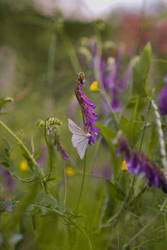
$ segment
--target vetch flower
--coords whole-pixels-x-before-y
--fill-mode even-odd
[[[24,172],[28,171],[28,165],[26,160],[25,160],[21,161],[21,162],[19,166],[20,170]]]
[[[94,144],[97,137],[97,131],[99,131],[99,129],[98,128],[94,128],[97,118],[97,114],[92,110],[96,108],[96,107],[92,102],[92,101],[87,98],[84,93],[82,89],[85,81],[85,76],[83,72],[80,72],[78,75],[76,83],[75,91],[76,97],[81,107],[82,114],[83,116],[84,130],[88,133],[90,134],[89,141],[90,146],[93,142]]]
[[[68,160],[70,158],[68,154],[66,152],[63,146],[58,139],[57,144],[57,148],[59,152],[60,152],[63,159],[64,160]]]
[[[119,150],[117,156],[119,156],[122,151],[125,155],[124,154],[124,159],[127,158],[128,160],[128,165],[125,159],[124,161],[123,161],[121,170],[126,170],[131,173],[138,175],[143,174],[143,178],[148,180],[147,184],[149,187],[154,186],[160,188],[167,194],[167,182],[164,175],[163,174],[159,168],[152,162],[148,160],[144,154],[144,153],[139,154],[136,149],[135,149],[133,153],[130,153],[129,148],[128,148],[126,143],[124,139],[120,144],[119,146]]]
[[[165,83],[166,83],[164,87],[162,89],[159,94],[159,100],[160,98],[159,105],[160,113],[163,115],[167,115],[167,76],[165,76],[164,79]]]

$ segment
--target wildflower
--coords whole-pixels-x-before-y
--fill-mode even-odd
[[[75,170],[73,168],[69,167],[68,166],[65,170],[66,175],[71,177],[72,176],[75,174]]]
[[[93,81],[89,88],[90,90],[90,91],[94,92],[98,91],[98,82],[97,81]]]
[[[123,160],[121,168],[121,170],[126,171],[128,170],[128,167],[126,165],[126,160]]]
[[[159,105],[160,112],[162,115],[166,115],[167,113],[167,76],[165,76],[164,80],[166,84],[165,85],[162,89],[159,94],[159,100],[160,98]]]
[[[48,118],[47,118],[45,122],[46,129],[48,132],[48,134],[54,134],[55,130],[56,132],[57,127],[62,125],[62,122],[58,119],[53,116],[52,116]]]
[[[95,123],[97,119],[97,114],[92,110],[96,108],[96,107],[85,95],[83,92],[82,88],[84,84],[85,80],[85,76],[83,72],[82,72],[78,74],[78,77],[76,83],[75,91],[76,97],[81,107],[82,112],[83,116],[84,128],[86,131],[86,132],[90,134],[89,141],[90,146],[93,142],[94,144],[97,137],[97,131],[99,130],[98,128],[94,128]]]
[[[22,162],[21,160],[20,166],[19,164],[20,170],[24,172],[28,170],[28,166],[27,161],[23,160]]]
[[[69,159],[69,157],[64,148],[60,140],[59,134],[58,131],[58,127],[62,125],[62,122],[58,119],[52,116],[53,117],[49,117],[45,122],[45,125],[46,131],[49,133],[47,134],[53,136],[54,141],[54,145],[57,146],[57,150],[59,151],[61,155],[63,160],[65,160]]]
[[[122,170],[126,170],[131,173],[138,175],[143,174],[143,177],[148,180],[147,184],[149,187],[154,186],[161,188],[167,195],[167,182],[163,174],[160,170],[153,162],[149,161],[143,153],[140,156],[135,148],[134,152],[131,155],[128,147],[124,140],[120,143],[119,148],[119,150],[117,156],[119,156],[123,151],[125,154],[124,159],[127,158],[128,160],[128,165],[125,159],[122,163]]]
[[[64,160],[66,160],[70,158],[68,154],[66,152],[63,146],[58,139],[57,144],[57,148],[59,152],[60,152],[63,159]]]

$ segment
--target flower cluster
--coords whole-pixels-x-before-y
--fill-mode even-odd
[[[107,64],[105,61],[99,53],[98,51],[98,47],[96,43],[96,41],[91,41],[90,44],[90,48],[92,55],[93,63],[93,67],[95,72],[95,81],[99,81],[99,82],[101,86],[100,87],[106,91],[109,95],[111,98],[111,104],[112,110],[116,112],[120,112],[121,111],[120,102],[119,104],[118,94],[120,93],[126,88],[130,81],[132,70],[133,62],[131,61],[128,65],[126,69],[123,74],[123,63],[124,49],[121,47],[118,52],[116,59],[111,57],[109,58]],[[108,111],[111,112],[111,107],[110,109],[109,105],[105,105]]]
[[[62,124],[62,122],[58,119],[53,116],[52,116],[48,118],[47,119],[45,122],[45,128],[47,132],[48,135],[53,135],[54,137],[54,145],[57,146],[57,150],[59,151],[61,155],[63,160],[65,160],[69,159],[69,157],[60,141],[58,130],[58,126],[59,128]]]
[[[144,178],[148,179],[147,185],[150,187],[153,186],[160,188],[167,194],[167,182],[163,174],[160,170],[153,162],[149,161],[143,153],[140,156],[136,149],[132,154],[131,154],[128,146],[125,139],[121,139],[120,142],[118,149],[117,156],[118,156],[122,153],[124,153],[124,164],[127,160],[126,165],[128,172],[138,175],[143,174]]]
[[[97,131],[99,130],[98,128],[94,128],[95,123],[97,119],[97,114],[91,109],[95,109],[96,107],[85,95],[82,89],[83,86],[85,81],[85,76],[83,72],[80,72],[78,75],[76,83],[75,90],[76,97],[81,107],[82,112],[83,116],[84,128],[86,131],[86,132],[91,134],[91,135],[88,142],[91,146],[91,143],[95,143],[95,141],[97,137]]]
[[[167,74],[164,78],[165,84],[165,86],[164,86],[159,94],[159,100],[160,98],[159,105],[160,113],[163,115],[167,115]]]

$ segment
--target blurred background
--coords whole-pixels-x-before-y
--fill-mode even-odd
[[[88,96],[97,106],[98,117],[103,118],[103,111],[97,96],[89,90],[89,86],[96,79],[92,65],[95,58],[94,46],[98,44],[99,52],[105,63],[112,62],[113,58],[121,59],[121,76],[127,72],[126,79],[130,84],[130,74],[132,70],[131,62],[135,56],[139,54],[148,41],[151,42],[153,53],[150,84],[149,88],[156,86],[157,95],[164,84],[163,79],[167,71],[167,0],[43,0],[0,0],[0,97],[12,97],[15,101],[7,105],[1,113],[8,112],[2,118],[24,142],[29,147],[38,151],[42,148],[46,152],[46,146],[44,142],[42,133],[34,127],[39,118],[44,120],[49,116],[54,115],[63,121],[60,137],[71,158],[66,166],[76,167],[80,171],[81,164],[77,155],[76,150],[71,147],[71,135],[67,128],[67,117],[73,118],[78,125],[80,121],[80,110],[76,103],[74,95],[74,86],[78,71],[85,71],[87,82],[84,90]],[[20,176],[27,177],[24,158],[21,154],[16,143],[0,127],[1,138],[9,139],[9,144],[12,140],[12,162],[11,167],[17,170]],[[104,165],[109,163],[110,156],[103,141],[104,146],[98,153],[98,159],[91,158],[88,168],[97,175],[108,170]],[[89,200],[98,199],[98,190],[95,198],[96,181],[92,189],[87,186],[88,192],[85,201],[90,207],[90,218],[92,218],[92,209]],[[81,185],[77,178],[71,182],[70,201],[69,206],[74,203],[77,185]],[[55,238],[54,232],[58,234],[56,226],[52,233],[52,226],[50,230],[51,236],[47,236],[48,228],[44,223],[43,229],[46,233],[45,237]],[[25,184],[16,184],[16,191],[29,190]],[[120,102],[127,98],[126,94],[120,93]],[[7,197],[1,182],[1,196]],[[37,249],[32,247],[28,236],[27,243],[31,245],[26,249]],[[94,147],[89,148],[89,157],[93,151]],[[111,178],[111,172],[102,175]],[[152,160],[155,160],[158,154],[154,153]],[[41,236],[38,240],[40,242],[44,234],[41,230]],[[62,167],[60,156],[57,163]],[[57,183],[63,186],[61,178]],[[64,168],[58,168],[60,172]],[[48,238],[45,245],[48,246]],[[58,192],[55,187],[54,192]],[[155,136],[155,145],[157,141]]]
[[[101,48],[104,58],[115,57],[118,50],[122,52],[125,64],[134,56],[138,55],[147,42],[151,41],[153,52],[156,58],[161,58],[160,64],[156,63],[159,71],[154,78],[158,85],[162,86],[162,81],[163,77],[166,73],[166,64],[161,61],[167,56],[167,0],[102,0],[60,0],[17,0],[13,2],[12,0],[0,0],[0,85],[2,97],[11,96],[14,100],[14,104],[8,105],[7,110],[11,115],[4,117],[16,132],[18,129],[20,134],[24,138],[24,133],[32,133],[35,124],[38,119],[45,119],[50,115],[54,115],[61,119],[65,122],[64,131],[67,130],[67,116],[74,116],[74,106],[73,93],[76,76],[79,71],[84,71],[86,75],[88,86],[94,79],[92,71],[90,55],[90,45],[92,41],[96,41],[101,44]]]

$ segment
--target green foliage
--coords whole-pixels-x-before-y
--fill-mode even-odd
[[[165,59],[153,59],[153,70],[150,75],[152,55],[150,42],[145,46],[135,65],[131,62],[136,62],[136,54],[132,58],[126,48],[123,55],[120,43],[119,24],[116,14],[108,21],[99,20],[87,23],[63,18],[62,14],[57,11],[52,15],[46,15],[38,10],[31,1],[21,1],[1,0],[0,5],[0,72],[0,85],[2,96],[12,95],[16,101],[11,105],[6,105],[12,98],[0,98],[0,105],[1,115],[7,114],[0,123],[1,128],[0,159],[0,211],[1,218],[0,233],[0,249],[5,250],[11,249],[54,250],[108,250],[125,249],[162,250],[166,249],[166,237],[167,227],[166,223],[167,207],[166,193],[162,190],[163,170],[162,157],[158,140],[157,126],[154,115],[149,109],[149,89],[156,88],[151,97],[156,99],[161,87],[156,84],[162,81],[162,76],[166,74]],[[78,70],[85,71],[87,80],[85,90],[89,100],[91,93],[88,89],[92,79],[97,80],[101,91],[92,94],[93,102],[96,106],[95,112],[99,115],[95,126],[100,129],[98,137],[95,144],[87,147],[88,152],[83,171],[83,163],[72,148],[71,135],[67,127],[67,117],[71,117],[75,121],[82,117],[73,98],[76,74]],[[148,186],[148,178],[137,171],[122,170],[123,151],[118,158],[117,153],[121,137],[125,137],[132,156],[135,149],[139,151],[139,155],[145,155],[151,162],[153,168],[155,163],[161,172],[162,179],[156,180],[147,167],[147,173],[154,181],[155,187]],[[63,123],[59,136],[61,141],[70,156],[69,160],[63,161],[55,145],[55,137],[52,133],[57,133],[57,127],[61,124],[60,119]],[[130,75],[125,88],[124,83],[124,73],[133,65],[132,84]],[[109,105],[116,97],[121,107],[121,113],[117,112]],[[162,117],[162,125],[165,141],[167,132],[166,117]],[[98,47],[95,58],[90,48],[94,41]],[[109,82],[112,77],[112,84],[108,88],[103,84],[104,76]],[[45,153],[43,162],[39,165],[39,160],[44,149]],[[98,65],[98,60],[105,63],[104,70]],[[11,179],[14,183],[14,191],[10,189]],[[80,51],[89,52],[85,55],[81,55]],[[120,73],[114,76],[115,69]],[[140,49],[144,43],[138,45]],[[21,168],[23,162],[27,164]],[[112,94],[115,89],[116,95]],[[59,116],[60,120],[54,119]],[[124,48],[128,47],[126,43]]]
[[[132,90],[132,95],[137,95],[141,97],[147,95],[146,86],[146,85],[148,78],[150,68],[151,64],[151,45],[152,44],[148,43],[143,50],[142,54],[141,55],[133,69],[133,73]]]

